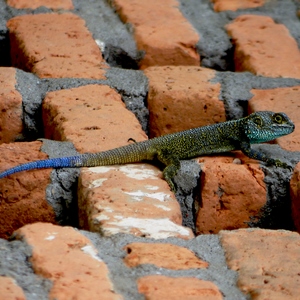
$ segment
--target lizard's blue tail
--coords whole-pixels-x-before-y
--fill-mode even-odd
[[[75,156],[71,157],[65,157],[49,159],[42,160],[31,162],[25,163],[9,169],[0,173],[0,179],[15,173],[34,169],[51,168],[52,168],[75,167],[80,166],[80,161],[79,156]]]

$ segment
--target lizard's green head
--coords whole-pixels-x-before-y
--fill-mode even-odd
[[[269,111],[262,111],[256,112],[251,114],[245,118],[245,134],[249,139],[251,143],[258,143],[270,141],[285,135],[289,134],[294,131],[295,126],[285,113],[276,113]]]

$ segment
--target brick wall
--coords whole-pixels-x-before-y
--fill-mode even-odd
[[[86,1],[9,0],[0,2],[0,108],[0,171],[22,163],[50,157],[68,156],[88,152],[98,152],[182,130],[239,118],[256,111],[267,110],[286,113],[295,123],[296,129],[292,134],[267,144],[253,146],[294,166],[293,171],[267,166],[236,151],[215,156],[206,156],[183,162],[174,180],[178,191],[173,193],[162,177],[161,166],[146,162],[123,165],[76,169],[35,170],[18,173],[0,180],[0,299],[250,299],[299,299],[300,236],[300,213],[299,156],[300,114],[298,100],[300,93],[300,22],[297,15],[300,5],[298,1],[155,0],[151,1],[132,0]]]

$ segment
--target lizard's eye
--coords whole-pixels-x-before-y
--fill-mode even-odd
[[[257,117],[256,116],[253,120],[254,123],[260,126],[262,126],[262,122],[261,118]]]
[[[284,120],[282,116],[283,115],[278,114],[274,114],[276,115],[273,115],[273,121],[279,124],[282,124]]]

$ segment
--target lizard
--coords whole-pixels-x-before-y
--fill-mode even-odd
[[[295,127],[293,123],[285,113],[276,113],[269,111],[258,111],[240,119],[223,122],[169,134],[143,141],[96,153],[87,153],[66,157],[53,158],[25,163],[9,169],[0,173],[0,179],[15,173],[34,169],[49,168],[65,168],[90,167],[122,164],[153,160],[156,159],[165,165],[163,172],[163,176],[169,185],[172,191],[176,191],[173,179],[180,167],[180,160],[194,158],[198,156],[226,152],[234,150],[240,150],[248,157],[262,161],[269,165],[273,165],[284,168],[293,168],[278,159],[274,159],[252,148],[251,145],[270,141],[293,132]]]

